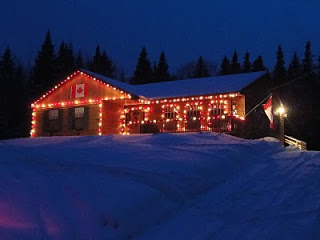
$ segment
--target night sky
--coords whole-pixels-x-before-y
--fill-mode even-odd
[[[302,58],[305,43],[308,39],[312,42],[313,52],[317,57],[320,53],[320,1],[314,0],[284,0],[254,1],[224,0],[219,1],[209,0],[197,0],[192,1],[184,0],[118,0],[112,1],[96,0],[2,0],[0,11],[0,52],[9,44],[18,59],[27,64],[29,60],[32,64],[49,27],[56,49],[62,40],[72,41],[76,51],[81,47],[84,55],[91,55],[97,43],[101,45],[118,65],[126,69],[129,75],[133,70],[142,46],[146,45],[151,61],[157,60],[162,49],[166,52],[171,71],[175,71],[179,66],[197,58],[201,54],[207,59],[218,64],[226,53],[230,57],[236,48],[242,60],[245,51],[250,50],[252,60],[258,55],[262,55],[267,66],[271,67],[274,63],[277,44],[282,43],[286,58],[290,58],[295,49]]]

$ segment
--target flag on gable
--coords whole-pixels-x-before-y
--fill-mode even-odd
[[[76,84],[78,85],[74,85],[71,87],[71,91],[70,96],[72,98],[77,98],[84,97],[88,95],[88,88],[87,84]]]
[[[270,121],[270,128],[274,128],[273,117],[273,113],[272,100],[272,96],[270,96],[270,97],[266,104],[262,104],[265,112],[267,116]]]

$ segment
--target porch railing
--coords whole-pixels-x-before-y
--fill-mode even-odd
[[[303,141],[297,139],[293,137],[286,135],[285,136],[285,143],[291,145],[293,145],[302,150],[307,150],[307,143]]]
[[[148,123],[140,124],[136,125],[136,129],[131,128],[133,131],[130,133],[144,133],[167,132],[231,132],[239,130],[243,128],[244,124],[243,120],[236,119],[228,116],[223,119],[218,119],[209,121],[205,119],[201,120],[189,120],[181,122],[181,121],[174,120],[166,122]]]

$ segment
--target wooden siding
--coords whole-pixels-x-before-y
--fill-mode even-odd
[[[34,113],[36,114],[35,119],[35,132],[34,136],[36,137],[45,136],[64,136],[87,135],[96,135],[98,134],[99,114],[99,105],[97,104],[92,104],[90,105],[86,105],[89,109],[88,128],[80,132],[75,132],[74,130],[70,129],[68,121],[69,121],[69,111],[70,107],[60,108],[58,109],[62,109],[62,130],[54,133],[52,134],[49,132],[44,130],[43,123],[44,125],[44,112],[51,109],[35,109]],[[80,105],[76,107],[86,106],[84,105]]]
[[[103,101],[102,106],[102,134],[119,134],[120,132],[121,116],[123,113],[124,105],[126,101],[127,100],[118,100],[116,101]]]
[[[115,97],[119,98],[125,95],[118,91],[114,90],[112,87],[108,87],[84,75],[78,74],[61,86],[59,87],[45,98],[39,101],[37,104],[51,104],[72,101],[76,100],[80,101],[92,99],[98,99],[108,97],[110,98]],[[77,84],[87,84],[88,88],[88,96],[77,98],[71,98],[71,87]]]
[[[166,103],[150,104],[130,106],[124,106],[128,115],[132,110],[140,113],[136,115],[142,116],[141,112],[145,112],[145,119],[137,118],[126,122],[126,127],[125,131],[133,134],[157,130],[155,131],[166,132],[203,131],[211,130],[219,131],[225,131],[228,126],[230,132],[232,128],[226,124],[234,124],[234,120],[232,120],[232,101],[234,104],[234,108],[238,119],[245,119],[245,96],[239,95],[231,98],[228,94],[227,97],[223,97],[215,96],[211,99],[204,99],[200,100],[198,99],[184,101],[174,102],[169,99]],[[176,118],[172,119],[165,119],[165,110],[166,106],[171,106],[175,108]],[[210,109],[213,109],[214,105],[224,104],[224,114],[211,115]],[[199,109],[199,116],[197,116],[195,120],[187,115],[192,107]],[[219,128],[223,125],[223,129],[214,129],[213,128],[214,121],[219,123]]]

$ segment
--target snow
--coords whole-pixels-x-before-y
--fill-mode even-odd
[[[6,240],[17,239],[31,240],[38,239],[137,239],[141,240],[156,239],[320,239],[319,223],[320,217],[320,153],[315,151],[302,151],[293,147],[283,148],[275,138],[267,138],[256,140],[246,140],[223,134],[209,133],[186,133],[182,134],[130,135],[37,138],[0,141],[0,239]]]
[[[198,96],[202,95],[219,94],[237,92],[239,92],[247,86],[264,75],[265,75],[266,71],[247,73],[209,77],[205,78],[201,78],[182,80],[164,82],[139,85],[132,85],[108,78],[92,72],[83,69],[81,70],[91,76],[95,77],[100,80],[110,84],[134,95],[150,99],[172,98],[177,97]]]

